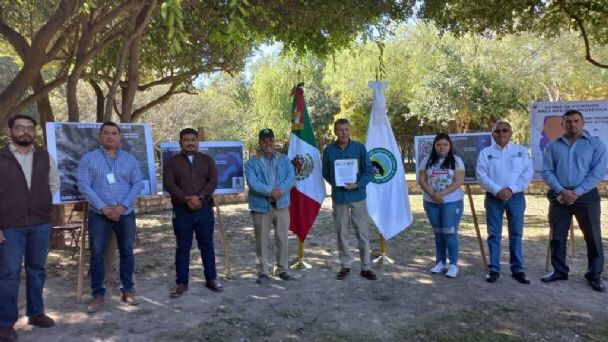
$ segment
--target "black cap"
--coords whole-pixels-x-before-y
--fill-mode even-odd
[[[259,139],[268,138],[274,138],[274,134],[272,130],[268,128],[263,128],[259,133]]]

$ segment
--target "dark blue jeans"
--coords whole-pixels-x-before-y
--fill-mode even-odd
[[[524,262],[522,244],[524,221],[524,213],[526,205],[523,191],[513,195],[508,201],[504,202],[491,194],[486,194],[485,203],[488,236],[487,240],[490,257],[490,263],[489,268],[491,271],[500,272],[501,268],[500,261],[503,215],[506,210],[508,226],[510,261],[510,266],[512,273],[524,272]]]
[[[19,284],[22,263],[25,259],[26,281],[26,315],[30,317],[44,313],[43,290],[46,277],[46,271],[45,266],[48,253],[51,224],[40,224],[26,227],[8,228],[3,231],[6,240],[0,246],[0,328],[12,327],[18,319],[18,298]]]
[[[463,199],[452,202],[446,202],[442,204],[437,204],[433,202],[424,201],[423,206],[434,232],[436,251],[436,262],[440,262],[446,263],[446,258],[449,258],[450,264],[457,265],[459,252],[458,229],[463,211]]]
[[[174,207],[173,212],[173,226],[176,239],[175,265],[176,273],[176,284],[189,284],[189,270],[190,252],[193,240],[193,234],[196,234],[196,238],[201,255],[204,271],[204,277],[206,281],[217,279],[213,238],[214,228],[214,220],[213,209],[211,205],[208,205],[198,211],[192,211],[187,208],[179,207]]]
[[[105,274],[105,258],[108,236],[111,228],[114,232],[116,237],[120,258],[120,278],[122,285],[121,292],[129,292],[133,291],[133,277],[135,262],[133,251],[133,247],[136,230],[135,214],[133,212],[127,215],[122,215],[118,222],[109,220],[105,215],[89,211],[88,227],[89,231],[89,241],[91,253],[90,262],[91,286],[93,297],[100,295],[105,295],[106,291],[104,286]]]

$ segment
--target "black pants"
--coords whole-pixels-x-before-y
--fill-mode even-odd
[[[555,272],[562,274],[567,275],[569,271],[569,267],[566,263],[567,246],[566,246],[570,223],[574,214],[583,233],[587,247],[588,267],[585,277],[588,279],[599,279],[604,266],[604,258],[601,235],[601,231],[600,216],[601,216],[600,197],[597,189],[594,189],[589,192],[579,197],[576,202],[571,205],[565,205],[560,203],[554,198],[550,200],[549,214],[549,218],[553,231],[553,235],[550,243],[551,251],[551,261]]]

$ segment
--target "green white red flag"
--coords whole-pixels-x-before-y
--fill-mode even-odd
[[[304,99],[304,83],[299,83],[292,91],[293,100],[292,105],[292,125],[288,156],[294,166],[296,175],[296,185],[291,189],[290,206],[290,230],[303,242],[308,234],[314,222],[326,195],[324,182],[321,170],[321,161],[310,119]]]

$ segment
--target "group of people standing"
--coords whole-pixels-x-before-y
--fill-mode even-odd
[[[552,228],[550,244],[553,272],[540,279],[546,283],[568,279],[569,268],[566,263],[566,242],[573,216],[577,219],[587,246],[588,267],[585,277],[592,289],[603,293],[607,290],[600,277],[605,263],[601,238],[600,197],[597,186],[605,178],[608,160],[606,148],[598,138],[589,136],[584,130],[584,118],[582,113],[576,110],[569,110],[562,116],[562,123],[565,133],[547,145],[543,153],[542,176],[549,189],[549,221]],[[493,144],[479,152],[475,173],[480,186],[485,192],[485,206],[490,262],[485,280],[490,284],[499,280],[501,268],[500,260],[503,218],[506,212],[509,241],[509,263],[512,277],[521,284],[531,284],[525,272],[522,242],[526,203],[524,193],[533,176],[532,164],[527,148],[510,142],[513,133],[511,125],[505,121],[497,121],[492,128]],[[436,255],[436,264],[430,271],[437,274],[445,271],[447,277],[455,277],[458,273],[458,227],[462,217],[463,203],[463,193],[461,189],[465,173],[463,161],[454,154],[451,139],[446,133],[440,133],[435,137],[430,155],[423,160],[418,170],[418,182],[424,192],[424,208],[435,235]]]
[[[52,196],[61,186],[56,164],[46,150],[33,146],[37,122],[29,116],[17,114],[8,120],[11,142],[0,150],[0,290],[0,341],[15,341],[17,336],[14,325],[18,317],[17,301],[22,264],[25,260],[28,324],[40,327],[52,327],[56,322],[45,314],[42,294],[46,276],[45,267],[49,247]],[[116,236],[120,259],[121,300],[130,306],[139,304],[134,288],[135,260],[133,250],[136,228],[134,204],[143,187],[141,168],[135,157],[121,148],[121,130],[114,122],[104,122],[99,131],[99,148],[85,154],[80,161],[77,176],[79,189],[89,205],[88,218],[92,301],[86,307],[92,313],[102,308],[106,295],[104,262],[110,231]],[[553,232],[550,244],[554,271],[541,279],[546,282],[568,279],[569,268],[566,263],[566,240],[572,216],[576,217],[587,244],[588,267],[585,277],[594,290],[604,292],[605,287],[600,278],[604,263],[600,222],[600,197],[596,187],[606,174],[608,155],[601,141],[584,133],[584,117],[579,111],[570,110],[563,115],[564,135],[547,145],[543,157],[543,178],[549,187],[549,219]],[[180,152],[169,159],[163,169],[163,188],[170,194],[173,207],[172,223],[176,239],[175,260],[176,281],[170,296],[175,299],[188,291],[190,252],[195,235],[203,263],[205,286],[216,293],[224,289],[217,279],[213,239],[214,226],[213,195],[217,185],[218,172],[213,158],[198,152],[198,132],[187,127],[180,132]],[[508,122],[498,121],[492,128],[493,144],[480,152],[476,172],[480,185],[486,192],[485,203],[490,259],[486,281],[492,283],[499,279],[503,214],[507,214],[511,274],[521,284],[531,284],[525,272],[522,244],[525,204],[524,192],[532,178],[532,167],[527,148],[511,143],[512,129]],[[250,158],[244,168],[249,189],[248,199],[255,235],[257,284],[267,284],[275,276],[285,281],[292,279],[288,262],[288,239],[290,192],[296,181],[293,166],[287,157],[275,151],[274,132],[268,128],[259,131],[259,154]],[[373,177],[374,169],[364,145],[350,139],[350,122],[339,118],[334,124],[335,141],[327,145],[323,151],[322,176],[331,185],[333,218],[336,229],[340,267],[335,277],[341,281],[350,275],[352,260],[349,245],[348,229],[352,224],[356,235],[361,262],[360,276],[374,281],[378,278],[371,269],[366,187]],[[424,207],[435,237],[436,261],[430,272],[453,278],[458,274],[458,229],[463,212],[464,162],[454,152],[449,135],[442,132],[435,137],[431,153],[418,166],[418,182],[423,190]],[[345,159],[357,160],[356,181],[338,185],[335,176],[335,162]],[[275,227],[276,259],[274,270],[268,253],[269,233]]]

